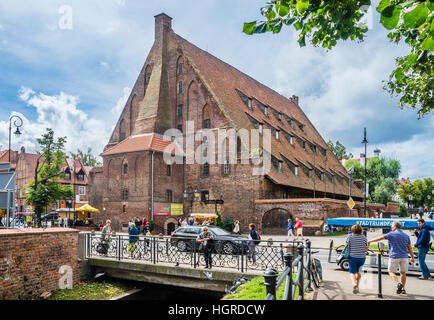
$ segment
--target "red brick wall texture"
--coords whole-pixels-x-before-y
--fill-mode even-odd
[[[79,279],[78,240],[78,230],[55,228],[42,230],[35,229],[23,230],[0,230],[0,300],[22,300],[29,299],[40,296],[43,292],[49,292],[59,288],[59,280],[64,274],[59,273],[59,269],[64,265],[72,267],[73,283],[77,283]]]

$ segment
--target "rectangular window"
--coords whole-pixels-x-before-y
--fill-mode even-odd
[[[166,171],[167,175],[167,176],[171,176],[171,166],[169,165],[167,165],[167,173]]]
[[[268,116],[268,108],[266,105],[264,109],[264,114]]]
[[[282,193],[282,198],[284,199],[288,199],[289,198],[289,194],[287,190],[283,190]]]
[[[293,145],[294,144],[292,135],[290,138],[290,144]]]
[[[296,165],[294,171],[295,176],[298,176],[298,168]]]
[[[209,200],[209,191],[202,191],[201,194],[201,201],[204,202]]]
[[[166,202],[168,203],[172,203],[172,191],[170,190],[166,190]]]
[[[230,165],[229,160],[226,160],[223,168],[223,172],[226,176],[227,175],[230,173]]]
[[[180,95],[183,91],[183,88],[182,81],[180,81],[178,85],[178,92]]]
[[[79,173],[77,176],[78,181],[84,181],[84,174],[83,173]]]
[[[259,132],[262,136],[263,132],[263,124],[259,124]]]
[[[126,189],[122,190],[122,200],[124,201],[128,201],[129,196],[128,191],[129,190]]]
[[[282,119],[282,113],[278,113],[278,120],[281,121]]]
[[[275,135],[276,139],[279,140],[279,132],[280,131],[276,130]]]
[[[178,67],[178,74],[182,74],[183,72],[183,63],[180,63]]]
[[[210,119],[205,119],[207,120],[204,120],[203,124],[203,128],[208,129],[210,128]]]
[[[177,126],[177,129],[182,133],[183,132],[183,128],[182,124],[181,124]]]
[[[179,104],[177,108],[177,115],[178,117],[182,117],[183,115],[183,104]]]
[[[202,175],[205,176],[209,176],[209,165],[210,164],[207,163],[203,164],[202,169]]]
[[[278,164],[278,172],[282,172],[282,161],[279,161]]]
[[[84,195],[82,196],[86,195],[86,187],[84,186],[79,186],[79,195]]]
[[[65,171],[65,180],[71,180],[71,174],[68,170],[66,173]]]

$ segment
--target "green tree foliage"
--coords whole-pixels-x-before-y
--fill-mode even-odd
[[[408,211],[406,206],[402,204],[400,204],[399,207],[399,216],[402,217],[407,217],[409,216]]]
[[[399,161],[395,159],[387,159],[383,157],[379,158],[372,158],[368,160],[366,168],[367,172],[366,179],[369,186],[369,194],[368,201],[387,204],[385,203],[392,201],[393,197],[397,191],[397,185],[396,180],[398,179],[401,169],[401,165]],[[349,160],[345,162],[345,167],[348,171],[350,167],[354,167],[354,172],[352,175],[353,179],[358,180],[364,180],[364,165],[355,160]]]
[[[425,206],[429,207],[434,206],[434,193],[433,195],[434,187],[434,180],[431,178],[426,178],[423,180],[416,180],[412,182],[408,182],[404,184],[401,184],[398,188],[398,194],[401,200],[409,204],[411,204],[417,207],[421,206]],[[413,198],[410,201],[410,195]]]
[[[41,138],[37,139],[40,149],[34,174],[34,179],[28,184],[29,190],[26,199],[26,205],[33,205],[39,224],[42,211],[47,206],[61,199],[72,197],[74,193],[71,186],[65,186],[56,181],[65,175],[62,171],[65,155],[64,150],[64,146],[66,142],[66,137],[59,137],[56,142],[54,138],[54,133],[52,129],[47,129],[47,131]]]
[[[335,145],[330,139],[327,143],[332,152],[335,154],[338,159],[338,160],[342,160],[342,159],[344,155],[348,158],[353,158],[353,154],[347,154],[346,149],[347,148],[338,141],[337,140]]]
[[[354,172],[352,175],[352,179],[356,180],[363,179],[364,177],[364,168],[360,163],[359,161],[353,160],[347,160],[345,163],[345,167],[347,171],[352,167],[354,167]]]
[[[70,153],[70,157],[74,158],[80,158],[84,166],[96,167],[101,166],[102,166],[102,163],[98,161],[96,157],[93,155],[92,150],[91,148],[88,148],[87,152],[83,152],[81,149],[77,149],[77,153]]]
[[[433,89],[434,89],[433,69],[434,61],[434,2],[424,0],[381,0],[376,9],[381,15],[380,22],[389,31],[388,36],[389,40],[395,43],[405,42],[411,48],[411,52],[405,56],[396,58],[397,67],[391,74],[388,81],[384,82],[383,88],[389,91],[391,95],[401,96],[398,107],[418,108],[418,118],[433,111],[434,105]],[[260,10],[266,21],[255,21],[248,23],[244,23],[243,32],[249,35],[268,32],[279,33],[283,26],[293,26],[298,34],[298,42],[301,47],[306,46],[307,39],[315,46],[321,46],[331,50],[339,40],[354,40],[362,42],[367,34],[368,28],[364,22],[371,2],[370,0],[345,0],[341,1],[327,0],[273,0]]]
[[[389,177],[387,178],[382,177],[379,181],[377,185],[375,185],[374,191],[370,191],[370,197],[372,202],[379,203],[387,204],[387,202],[391,202],[393,200],[393,196],[395,195],[397,187],[397,183],[395,179]]]

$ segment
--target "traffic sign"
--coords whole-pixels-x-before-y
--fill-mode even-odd
[[[354,208],[355,204],[355,203],[351,197],[350,197],[347,203],[348,207],[352,210]]]

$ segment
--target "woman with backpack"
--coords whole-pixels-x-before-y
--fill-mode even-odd
[[[256,252],[255,250],[257,243],[258,245],[260,241],[259,240],[260,238],[258,234],[255,229],[255,225],[252,223],[250,224],[249,225],[250,232],[249,235],[249,249],[248,258],[250,262],[250,260],[253,262],[252,265],[256,265]]]

